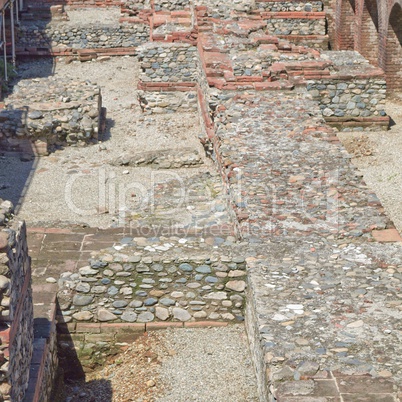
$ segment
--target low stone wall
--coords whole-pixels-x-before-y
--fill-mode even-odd
[[[307,87],[314,100],[318,100],[324,117],[343,117],[347,116],[356,117],[385,116],[386,114],[384,110],[386,93],[386,83],[384,79],[374,78],[361,79],[357,78],[347,81],[337,78],[317,81],[309,81]]]
[[[33,141],[40,139],[50,145],[75,144],[80,142],[87,143],[97,140],[101,121],[101,96],[99,87],[88,82],[79,82],[72,79],[63,79],[52,77],[29,80],[21,80],[14,86],[12,94],[5,99],[5,109],[0,111],[0,137],[26,137]]]
[[[121,8],[125,10],[136,10],[151,9],[151,4],[150,0],[126,0],[121,2]]]
[[[312,49],[323,50],[328,50],[328,35],[278,35],[279,39],[280,38],[286,39],[297,45],[305,47],[308,47]]]
[[[131,151],[121,155],[110,163],[115,166],[130,166],[134,167],[149,166],[155,169],[175,169],[185,167],[193,167],[204,163],[202,158],[199,152],[189,147],[184,147],[179,150],[173,149],[158,150],[146,152],[134,153]]]
[[[240,51],[232,51],[230,55],[233,68],[233,75],[236,77],[243,77],[244,79],[248,77],[256,77],[261,76],[266,80],[273,74],[268,74],[268,73],[274,63],[286,63],[290,62],[315,61],[315,55],[311,52],[306,51],[302,47],[296,48],[294,45],[292,50],[287,52],[280,52],[277,48],[273,46],[267,49],[264,45],[260,45],[251,50],[239,52]]]
[[[9,401],[18,402],[23,400],[28,383],[30,365],[33,348],[33,307],[31,287],[31,270],[26,237],[26,228],[24,223],[11,222],[7,227],[0,229],[0,293],[1,297],[0,310],[0,336],[2,345],[0,370],[1,376],[0,393],[2,401]]]
[[[227,2],[220,0],[209,0],[206,3],[205,0],[194,0],[195,6],[207,6],[210,15],[214,17],[218,16],[221,18],[227,18],[233,16],[237,13],[250,13],[255,6],[254,0],[239,0],[231,1],[229,6]]]
[[[142,72],[140,79],[142,83],[155,82],[196,82],[196,75],[195,71],[197,66],[197,47],[184,44],[171,44],[151,43],[140,47],[138,56]]]
[[[316,68],[309,64],[305,65],[303,74],[308,91],[312,98],[319,103],[320,109],[327,122],[336,127],[347,130],[361,130],[363,126],[369,129],[387,129],[389,121],[384,109],[386,94],[386,83],[383,71],[369,64],[367,60],[358,53],[353,51],[322,51],[320,55],[320,61],[316,63]],[[299,74],[297,64],[287,65],[289,74]]]
[[[137,47],[149,40],[150,30],[148,25],[139,23],[133,24],[127,23],[115,26],[104,26],[100,25],[83,27],[78,28],[63,24],[48,24],[43,21],[37,21],[34,23],[26,23],[19,28],[17,36],[17,47],[22,49],[29,48],[56,48],[60,47],[76,49],[88,49]]]
[[[258,394],[261,401],[269,401],[269,393],[267,377],[268,369],[268,363],[265,358],[264,349],[264,339],[261,331],[259,327],[259,322],[256,311],[257,312],[255,292],[257,292],[256,286],[248,278],[248,286],[246,300],[247,298],[245,324],[248,337],[249,346],[254,364],[257,380]]]
[[[170,44],[152,43],[139,49],[139,59],[142,72],[140,78],[138,96],[139,102],[143,111],[148,114],[153,114],[181,112],[193,112],[198,111],[198,107],[197,90],[196,85],[199,80],[201,66],[197,49],[195,46],[184,44]]]
[[[326,35],[326,23],[324,18],[285,18],[287,17],[279,18],[273,15],[268,18],[266,16],[262,17],[266,20],[267,26],[267,33],[275,35]]]
[[[186,8],[189,8],[191,4],[191,0],[153,0],[154,2],[154,7],[155,11],[169,11],[182,10]]]
[[[156,114],[180,112],[196,112],[198,109],[196,92],[160,92],[138,91],[138,99],[143,112],[147,114]]]
[[[34,7],[41,6],[60,5],[80,8],[89,7],[108,7],[118,6],[122,3],[117,0],[30,0],[29,5]],[[140,2],[145,0],[137,0]]]
[[[291,12],[301,12],[299,11],[308,12],[318,12],[323,11],[323,3],[320,1],[286,1],[260,0],[256,2],[256,8],[260,10],[272,12],[282,12],[286,11]]]
[[[183,322],[209,319],[208,320],[242,321],[244,314],[246,275],[244,258],[240,257],[227,258],[215,261],[194,258],[190,260],[153,256],[136,255],[121,263],[107,263],[107,257],[97,260],[91,260],[89,266],[83,267],[76,273],[67,272],[61,275],[59,282],[60,290],[58,296],[63,316],[64,322],[111,322],[147,323],[152,321]]]

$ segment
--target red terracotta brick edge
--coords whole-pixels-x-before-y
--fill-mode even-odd
[[[402,242],[402,238],[397,229],[386,229],[382,230],[373,230],[372,233],[374,240],[378,242]]]

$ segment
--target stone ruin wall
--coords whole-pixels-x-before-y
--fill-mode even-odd
[[[183,44],[163,44],[159,43],[146,45],[138,49],[140,65],[142,70],[139,86],[139,100],[143,110],[149,114],[171,113],[179,111],[194,111],[203,109],[197,92],[202,91],[202,97],[206,99],[211,96],[211,89],[203,71],[205,52],[198,52],[196,47]],[[314,100],[318,102],[323,116],[332,122],[335,118],[348,119],[384,118],[386,115],[384,109],[386,93],[386,82],[381,71],[363,63],[360,67],[362,72],[356,71],[352,72],[349,66],[337,65],[330,62],[317,62],[317,69],[320,63],[329,67],[325,70],[320,70],[310,73],[316,76],[310,79],[307,75],[303,84]],[[283,62],[284,72],[293,73],[292,69],[298,69],[297,62]],[[295,70],[295,74],[303,75],[303,70]],[[316,62],[312,60],[312,66]]]
[[[153,6],[155,11],[172,11],[190,8],[191,4],[191,0],[153,0]]]
[[[142,72],[141,74],[138,94],[140,106],[146,114],[153,114],[181,112],[196,112],[198,108],[197,95],[195,89],[198,60],[196,47],[183,44],[159,44],[157,46],[152,45],[145,45],[139,49],[139,60]]]
[[[102,100],[99,87],[88,82],[81,82],[70,79],[59,80],[52,77],[30,80],[22,80],[14,86],[13,91],[6,99],[4,109],[0,110],[0,144],[7,148],[7,143],[12,143],[19,139],[27,138],[34,143],[45,144],[40,153],[47,154],[47,146],[97,142],[98,134],[102,128],[103,117],[101,104]]]
[[[36,355],[40,357],[39,359],[32,359],[31,364],[31,373],[38,372],[38,376],[30,376],[28,388],[26,395],[26,399],[35,402],[48,402],[52,400],[53,391],[55,387],[55,383],[58,375],[59,359],[58,353],[56,315],[56,303],[52,303],[52,306],[50,320],[50,329],[48,337],[34,340],[34,357]]]
[[[80,268],[78,273],[67,272],[61,275],[59,282],[60,289],[58,295],[61,316],[58,317],[60,335],[58,344],[62,355],[61,362],[71,360],[75,352],[84,371],[90,370],[95,365],[102,365],[108,356],[117,353],[120,349],[119,342],[132,341],[143,332],[155,329],[174,327],[195,327],[207,321],[211,325],[222,325],[228,322],[240,322],[244,320],[246,277],[246,266],[244,258],[237,256],[224,256],[220,258],[203,256],[177,257],[181,253],[159,256],[140,249],[136,253],[120,262],[108,262],[110,255],[105,254],[99,258],[90,260],[90,265]],[[62,363],[64,372],[71,372],[71,367]]]
[[[319,1],[301,2],[303,1],[276,1],[268,0],[264,1],[260,0],[261,1],[257,1],[256,5],[259,10],[270,12],[285,12],[283,11],[292,12],[319,12],[323,11],[323,2]]]
[[[317,19],[295,18],[289,18],[285,16],[281,18],[274,13],[267,18],[266,19],[268,33],[276,36],[277,35],[326,35],[326,23],[324,18]]]
[[[1,362],[0,373],[0,391],[2,400],[17,402],[22,401],[27,388],[31,358],[33,351],[33,304],[32,300],[30,262],[27,246],[25,224],[7,221],[11,217],[12,207],[11,203],[2,200],[0,215],[5,217],[0,221],[0,291],[1,295],[0,310],[0,329],[1,347],[0,358]]]
[[[136,47],[149,40],[150,30],[148,25],[144,24],[135,24],[123,23],[117,26],[103,26],[99,24],[93,26],[79,27],[72,27],[66,24],[49,24],[44,21],[36,21],[19,27],[17,35],[18,46],[21,51],[30,48],[47,49],[94,49],[123,48]]]
[[[318,100],[324,117],[357,117],[386,116],[384,111],[386,92],[386,82],[380,75],[379,77],[363,78],[354,78],[349,80],[333,78],[308,82],[307,88],[314,100]]]
[[[25,22],[17,31],[17,54],[31,54],[48,49],[60,54],[69,49],[83,49],[132,48],[148,41],[150,37],[152,21],[148,18],[154,11],[158,14],[179,12],[183,10],[189,10],[191,3],[187,0],[172,0],[168,1],[158,0],[151,4],[147,2],[135,2],[131,1],[120,4],[121,17],[120,22],[114,26],[95,26],[90,24],[85,27],[75,27],[68,23],[57,19],[53,22],[42,21],[38,20]],[[263,2],[254,5],[255,10],[261,13],[261,19],[266,22],[268,34],[283,36],[292,36],[297,44],[326,49],[329,42],[325,39],[327,33],[324,13],[317,11],[322,9],[322,2],[309,3],[301,2],[296,3],[288,2]],[[222,3],[217,1],[216,9],[210,16],[229,17],[227,6],[221,11]],[[234,4],[234,9],[238,8],[242,11],[251,12],[252,8],[248,1],[240,4]],[[165,26],[154,28],[155,34]],[[300,18],[300,11],[306,11],[306,15]],[[86,7],[87,3],[83,3],[80,7]],[[231,18],[239,18],[234,15],[230,15]]]
[[[28,400],[37,402],[50,400],[51,393],[57,369],[57,357],[56,326],[54,321],[52,334],[49,339],[34,339],[34,327],[33,304],[31,282],[31,262],[28,254],[27,233],[25,223],[13,221],[13,207],[11,202],[0,199],[0,341],[0,399],[5,402],[9,401],[16,402]]]

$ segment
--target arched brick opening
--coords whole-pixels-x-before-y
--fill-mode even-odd
[[[339,0],[337,4],[336,15],[336,50],[353,50],[355,45],[354,42],[355,20],[355,0]]]
[[[379,49],[379,20],[378,9],[376,0],[365,0],[364,3],[361,22],[361,29],[360,34],[361,36],[360,45],[358,49],[362,55],[370,61],[374,65],[378,66]]]
[[[386,60],[385,69],[387,80],[387,86],[390,91],[402,91],[402,9],[399,4],[395,4],[391,11],[388,26],[386,48]]]

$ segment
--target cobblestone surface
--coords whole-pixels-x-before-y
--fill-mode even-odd
[[[242,96],[225,95],[225,110],[217,114],[215,118],[218,136],[221,142],[220,151],[226,163],[234,208],[240,221],[240,230],[243,235],[258,242],[280,234],[298,234],[303,235],[319,232],[321,236],[332,238],[369,238],[372,228],[383,229],[393,226],[383,212],[377,199],[360,179],[358,171],[349,163],[351,156],[338,144],[333,132],[323,122],[316,104],[307,99],[304,93],[263,96],[250,93]]]

